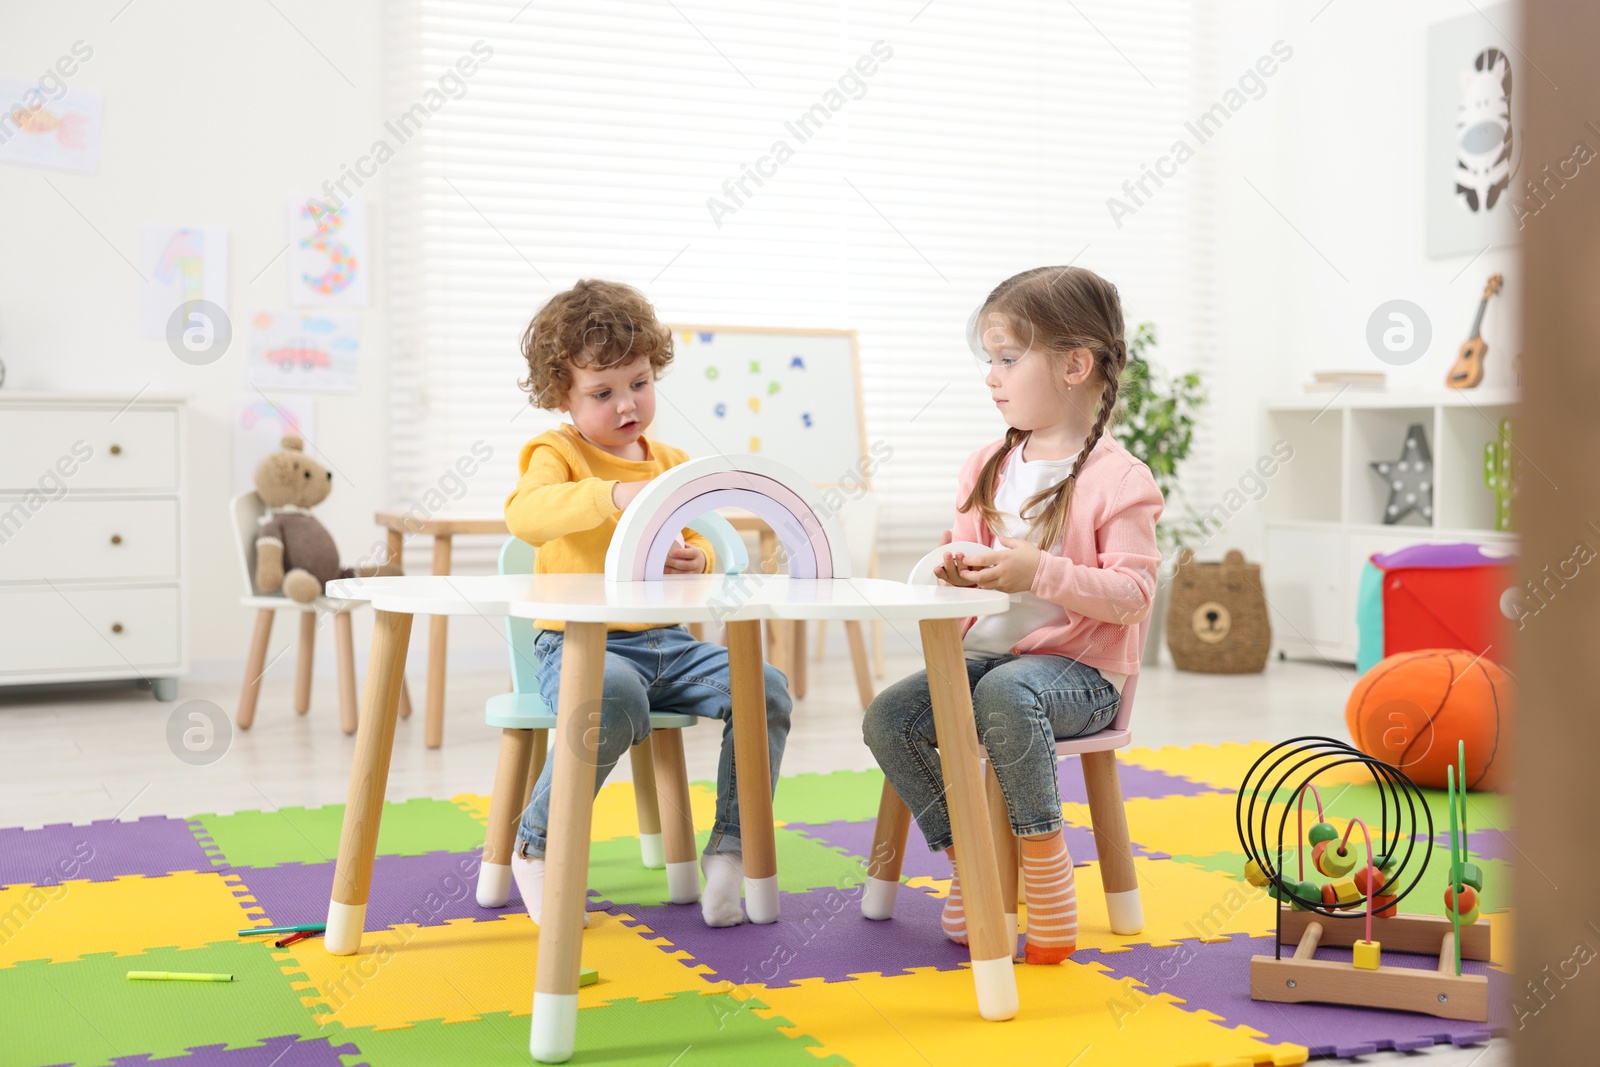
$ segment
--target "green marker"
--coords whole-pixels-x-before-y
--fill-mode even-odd
[[[130,980],[220,982],[234,982],[234,975],[225,973],[177,972],[157,971],[128,971],[126,977]]]
[[[309,924],[257,927],[238,930],[238,936],[242,937],[249,936],[306,932],[315,933],[325,933],[327,924],[321,923]]]

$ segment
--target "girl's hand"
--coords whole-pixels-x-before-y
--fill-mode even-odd
[[[1038,569],[1041,553],[1040,548],[1025,540],[998,536],[997,540],[1006,549],[966,556],[965,566],[959,573],[970,584],[981,588],[1001,591],[1009,594],[1029,591]]]
[[[943,554],[943,562],[935,567],[933,572],[937,578],[952,586],[965,587],[970,587],[974,584],[961,577],[960,569],[964,554],[952,554],[947,552]],[[952,534],[951,530],[944,530],[941,540],[941,544],[949,544],[952,540]]]
[[[691,545],[676,544],[669,551],[665,563],[665,573],[701,574],[705,572],[706,562],[704,553],[698,548]]]

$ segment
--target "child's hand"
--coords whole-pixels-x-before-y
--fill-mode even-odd
[[[997,540],[1005,549],[969,555],[965,557],[965,567],[959,572],[967,583],[983,589],[997,590],[1008,594],[1029,591],[1038,569],[1041,553],[1038,547],[1025,540],[998,536]]]
[[[937,578],[952,586],[965,587],[970,587],[974,584],[962,578],[959,573],[963,556],[959,554],[953,555],[947,551],[943,556],[943,562],[936,566],[933,572]],[[944,530],[941,539],[941,544],[949,544],[952,540],[952,534],[951,530]]]
[[[665,573],[701,574],[705,572],[706,560],[704,553],[698,548],[691,545],[675,544],[669,551],[665,563]]]
[[[635,481],[627,482],[619,481],[613,486],[612,495],[613,502],[620,510],[625,508],[651,483],[648,481]]]

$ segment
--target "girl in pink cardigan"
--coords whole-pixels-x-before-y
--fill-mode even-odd
[[[973,452],[961,470],[956,520],[945,538],[994,546],[989,552],[945,556],[936,573],[947,583],[1022,594],[1006,613],[967,621],[963,639],[978,735],[988,752],[1018,835],[1028,902],[1027,963],[1059,963],[1076,948],[1076,900],[1071,857],[1064,844],[1054,741],[1098,732],[1113,719],[1126,678],[1138,670],[1137,624],[1149,614],[1160,560],[1154,529],[1164,503],[1149,469],[1106,433],[1128,356],[1117,288],[1087,269],[1049,267],[1024,272],[1000,284],[980,307],[970,340],[987,370],[985,381],[1008,428],[1005,438]],[[864,737],[898,794],[909,805],[931,848],[951,856],[953,880],[942,918],[947,937],[968,943],[926,674],[923,670],[887,688],[873,700],[864,720]]]

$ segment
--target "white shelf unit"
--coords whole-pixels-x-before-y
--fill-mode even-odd
[[[1514,554],[1516,535],[1494,530],[1494,498],[1482,480],[1484,446],[1496,438],[1500,419],[1514,414],[1519,400],[1513,391],[1487,389],[1409,393],[1351,389],[1338,393],[1309,393],[1266,404],[1263,419],[1264,449],[1286,440],[1295,451],[1284,477],[1276,478],[1264,501],[1265,533],[1262,573],[1276,648],[1281,655],[1354,662],[1357,653],[1356,600],[1362,570],[1369,556],[1425,542],[1473,542]],[[1434,468],[1432,522],[1414,512],[1392,526],[1381,522],[1390,491],[1369,464],[1400,457],[1406,429],[1414,423],[1425,427]]]
[[[187,673],[185,511],[185,411],[183,398],[142,394],[137,397],[0,391],[0,686],[127,678],[148,682],[159,700],[175,700],[178,677]]]

